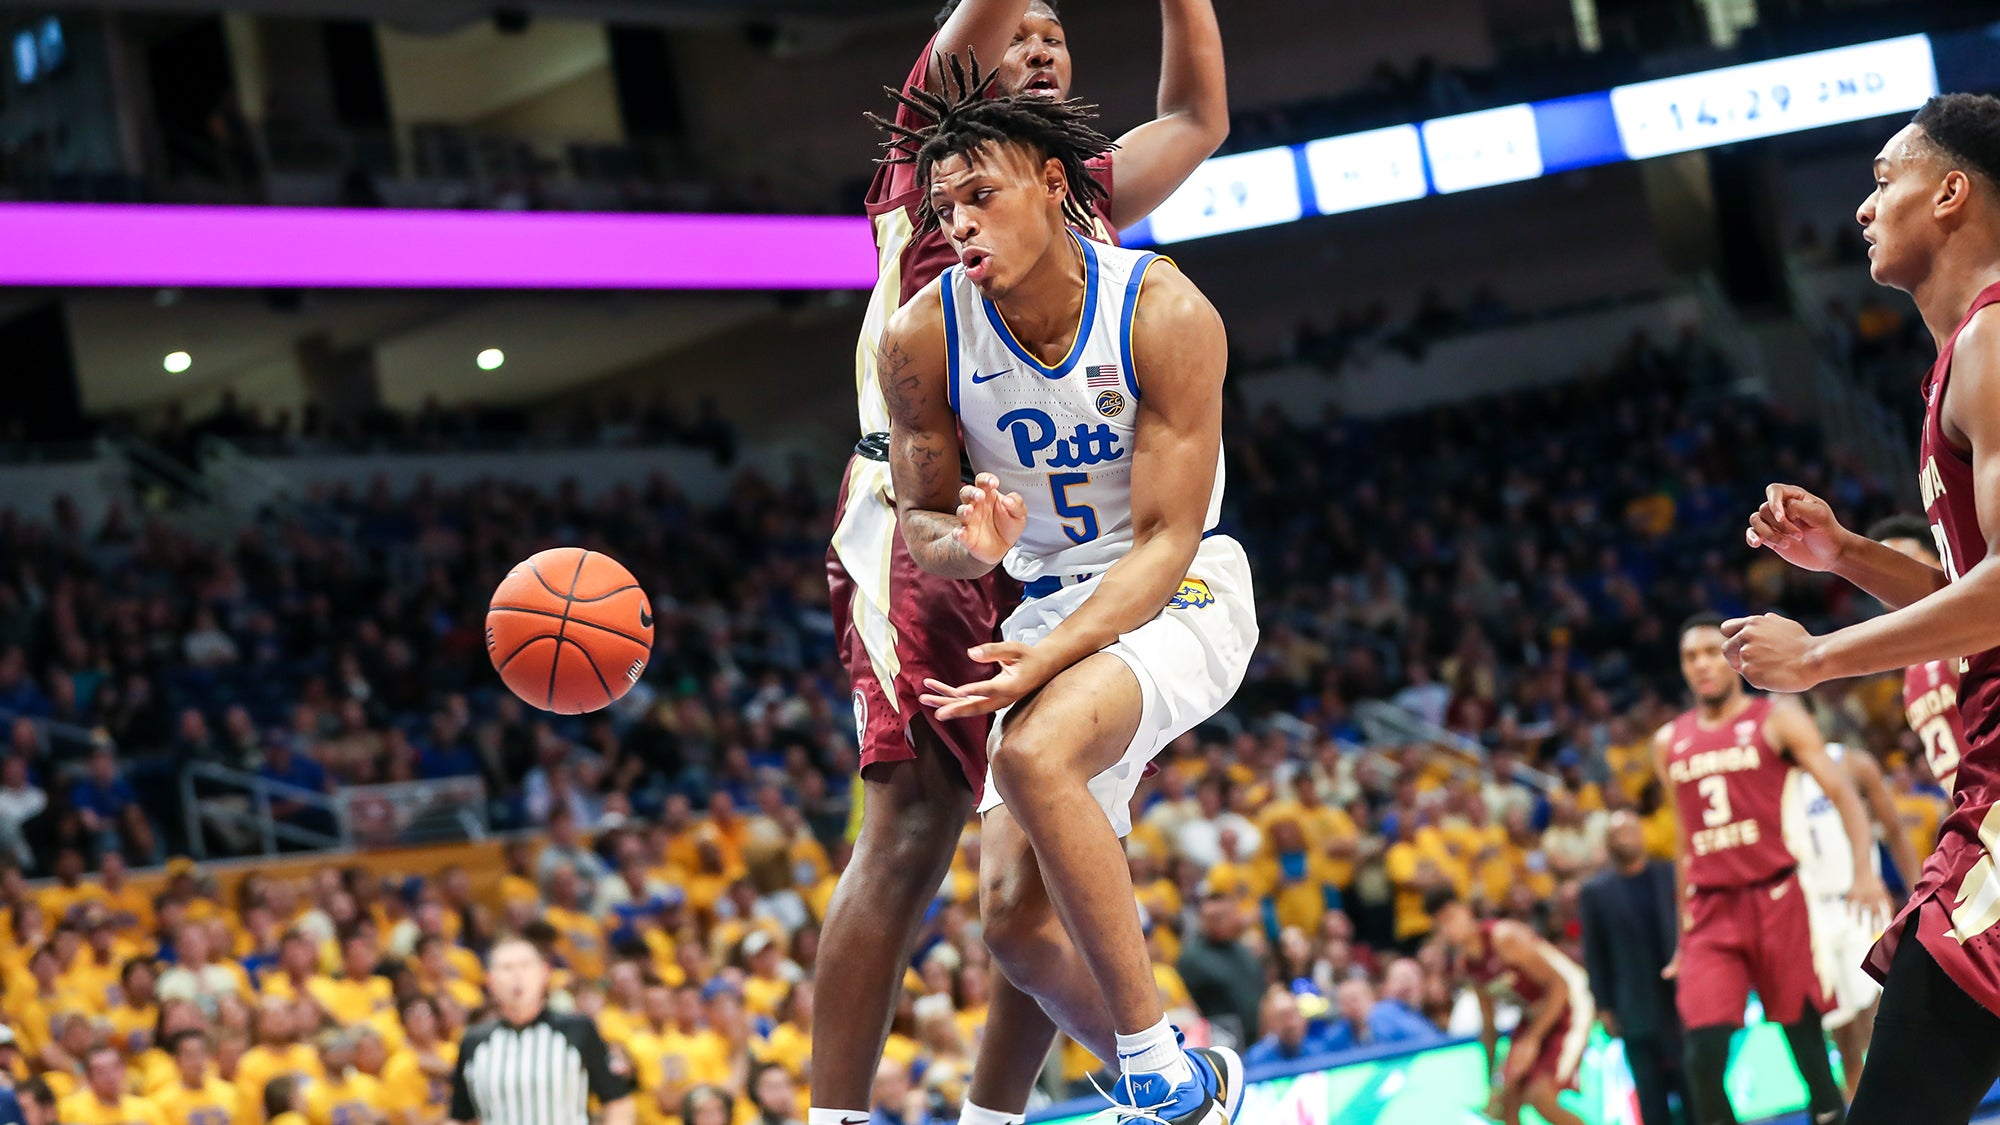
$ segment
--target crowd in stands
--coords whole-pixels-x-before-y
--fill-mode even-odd
[[[724,505],[699,508],[662,479],[586,499],[575,486],[380,484],[321,498],[333,527],[258,529],[218,546],[116,515],[91,528],[63,506],[46,522],[0,513],[0,709],[16,720],[0,771],[0,887],[13,926],[3,1005],[22,1060],[55,1093],[96,1099],[227,1082],[248,1125],[292,1107],[267,1081],[297,1071],[309,1125],[340,1125],[340,1098],[386,1106],[393,1125],[431,1125],[450,1033],[480,1010],[478,952],[500,931],[534,937],[565,971],[564,1002],[593,1013],[638,1070],[647,1125],[795,1119],[808,1067],[817,925],[846,859],[856,760],[822,577],[830,482],[743,474]],[[1653,775],[1649,734],[1681,706],[1674,624],[1691,611],[1777,608],[1816,628],[1873,612],[1857,593],[1742,547],[1741,520],[1772,479],[1804,484],[1857,526],[1892,509],[1893,498],[1854,472],[1831,475],[1815,433],[1776,405],[1736,393],[1726,362],[1692,333],[1664,346],[1641,337],[1572,382],[1387,419],[1230,411],[1228,525],[1254,559],[1265,642],[1235,703],[1171,747],[1139,795],[1128,855],[1162,994],[1189,1036],[1242,1044],[1254,1061],[1466,1033],[1477,1021],[1431,933],[1425,895],[1447,885],[1486,913],[1523,919],[1576,956],[1576,888],[1601,862],[1606,817],[1632,809],[1656,854],[1672,854],[1676,827]],[[184,847],[171,772],[180,761],[210,761],[323,791],[382,781],[479,775],[500,823],[546,830],[505,851],[506,878],[485,888],[460,869],[388,880],[360,869],[252,878],[225,895],[183,862],[161,898],[126,891],[126,871]],[[556,721],[500,690],[480,642],[486,596],[514,561],[557,542],[607,550],[640,576],[656,600],[656,650],[634,692],[606,713]],[[990,968],[977,929],[978,828],[970,824],[918,949],[875,1094],[884,1121],[911,1125],[957,1106],[980,1037]],[[1827,731],[1882,754],[1912,842],[1927,854],[1945,805],[1902,727],[1898,678],[1878,677],[1814,694]],[[1356,704],[1390,699],[1440,732],[1413,743],[1369,740]],[[1099,1062],[1066,1042],[1046,1083],[1050,1096],[1083,1092]],[[299,804],[278,811],[302,827],[322,812]],[[76,745],[39,718],[92,732]],[[409,1094],[377,1102],[374,1083],[396,1083]]]
[[[559,409],[491,406],[468,403],[447,406],[433,396],[412,412],[379,407],[351,418],[333,417],[310,403],[297,414],[283,408],[268,415],[254,403],[243,403],[233,391],[225,391],[215,409],[191,419],[178,403],[170,403],[156,420],[117,418],[87,424],[90,433],[146,443],[185,467],[199,465],[205,439],[220,439],[247,453],[264,456],[383,452],[447,452],[568,448],[678,447],[703,451],[721,468],[734,465],[741,442],[736,428],[711,399],[703,398],[690,416],[661,394],[639,402],[628,396],[583,400]],[[54,447],[36,441],[24,421],[0,419],[0,463],[94,455],[95,447],[80,441]]]

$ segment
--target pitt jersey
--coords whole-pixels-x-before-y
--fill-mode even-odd
[[[1045,364],[1017,341],[999,313],[956,266],[946,272],[941,287],[948,355],[948,391],[973,468],[998,476],[1003,491],[1018,492],[1026,501],[1029,517],[1021,539],[1002,561],[1008,573],[1022,581],[1100,573],[1132,547],[1131,470],[1141,379],[1133,369],[1132,324],[1143,281],[1158,255],[1101,245],[1071,233],[1084,258],[1086,277],[1080,325],[1068,355],[1054,365]],[[1224,490],[1220,451],[1203,530],[1216,527]]]

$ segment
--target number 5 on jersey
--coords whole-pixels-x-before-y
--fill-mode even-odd
[[[1064,520],[1064,532],[1072,542],[1079,545],[1093,541],[1101,534],[1097,512],[1092,506],[1072,501],[1069,491],[1071,487],[1087,484],[1090,478],[1088,473],[1074,472],[1052,474],[1047,478],[1051,490],[1054,512]]]

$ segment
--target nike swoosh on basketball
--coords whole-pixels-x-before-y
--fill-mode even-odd
[[[646,607],[642,606],[639,611],[641,627],[645,629],[652,629],[655,620]]]
[[[972,384],[977,385],[994,380],[1007,374],[1011,373],[1012,369],[1011,368],[987,375],[982,375],[976,372],[971,377]]]

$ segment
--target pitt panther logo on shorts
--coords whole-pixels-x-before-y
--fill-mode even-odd
[[[1205,581],[1199,579],[1189,578],[1184,580],[1177,591],[1168,602],[1169,608],[1184,609],[1200,609],[1214,604],[1216,600]]]

